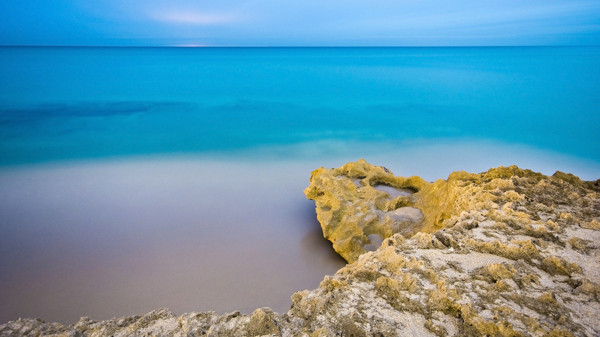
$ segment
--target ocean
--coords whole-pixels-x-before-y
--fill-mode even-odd
[[[222,313],[237,310],[247,313],[266,305],[281,313],[289,308],[294,291],[316,288],[325,275],[334,273],[345,264],[322,237],[312,203],[302,196],[312,170],[321,166],[336,167],[361,158],[392,170],[396,175],[419,175],[431,182],[459,169],[477,173],[501,165],[517,165],[550,175],[557,170],[573,173],[586,180],[600,179],[600,47],[313,48],[218,48],[0,47],[0,322],[29,316],[69,324],[84,316],[99,319],[142,314],[167,306],[177,313],[212,310]]]

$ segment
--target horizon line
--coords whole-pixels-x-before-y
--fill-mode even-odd
[[[503,48],[512,47],[516,48],[539,47],[598,47],[600,44],[589,44],[573,45],[569,44],[549,45],[438,45],[409,45],[399,46],[395,45],[383,46],[365,46],[361,45],[333,46],[321,45],[297,46],[291,45],[287,46],[265,45],[71,45],[17,44],[0,44],[0,47],[21,47],[76,48],[200,48],[288,48]]]

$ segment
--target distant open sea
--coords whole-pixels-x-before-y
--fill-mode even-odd
[[[363,158],[376,165],[386,166],[398,175],[418,175],[433,181],[459,169],[478,173],[495,166],[514,164],[550,175],[557,170],[571,172],[587,180],[600,179],[600,47],[346,48],[170,48],[0,47],[0,323],[20,317],[36,317],[71,324],[81,316],[102,319],[143,313],[166,306],[177,313],[205,310],[248,312],[265,305],[286,312],[293,292],[317,287],[324,275],[333,273],[344,264],[321,238],[312,203],[304,199],[302,192],[312,171],[320,166],[334,167]]]
[[[264,147],[320,142],[395,143],[436,140],[486,140],[525,145],[600,162],[600,47],[376,48],[102,48],[0,47],[0,165],[147,154],[198,153],[226,154]],[[297,154],[285,151],[279,155],[292,156]]]

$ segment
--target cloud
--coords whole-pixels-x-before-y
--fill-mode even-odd
[[[228,14],[204,13],[185,11],[171,11],[169,12],[157,12],[152,15],[153,19],[164,22],[194,25],[211,25],[235,22],[239,20],[239,18],[233,15]]]
[[[560,3],[558,4],[543,4],[525,5],[515,8],[500,4],[487,4],[465,8],[459,8],[455,9],[444,7],[432,9],[415,6],[412,12],[399,12],[390,11],[389,15],[379,12],[375,12],[376,15],[364,17],[356,22],[348,23],[351,27],[345,26],[346,30],[358,26],[376,31],[400,32],[411,31],[438,31],[442,34],[446,29],[461,28],[471,28],[477,30],[494,25],[505,26],[514,25],[515,23],[528,24],[534,26],[540,26],[544,23],[559,24],[570,24],[590,7],[579,3],[568,4]]]

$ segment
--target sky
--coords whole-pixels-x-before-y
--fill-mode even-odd
[[[0,5],[0,45],[197,46],[455,46],[520,45],[600,45],[600,0],[338,0],[112,0],[1,0]]]

